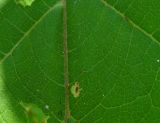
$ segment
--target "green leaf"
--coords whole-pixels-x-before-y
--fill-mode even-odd
[[[43,112],[37,105],[33,104],[29,104],[21,102],[20,103],[23,108],[24,108],[28,118],[28,122],[31,123],[47,123],[47,121],[49,117],[50,116],[46,116]]]
[[[74,97],[74,92],[70,93],[69,102],[71,115],[68,120],[74,123],[156,123],[160,122],[160,67],[160,18],[159,14],[160,2],[159,0],[104,0],[67,0],[67,23],[63,16],[65,7],[61,0],[37,0],[29,7],[20,7],[14,0],[10,0],[1,8],[0,15],[0,123],[27,123],[27,119],[20,102],[27,102],[35,105],[41,109],[41,113],[49,115],[48,123],[62,123],[64,119],[66,105],[65,100],[66,99],[65,90],[70,89],[74,83],[78,82],[82,90],[77,98]],[[67,31],[69,79],[70,86],[64,86],[64,61],[67,61],[64,55],[64,38],[65,24],[67,24]]]
[[[31,6],[32,4],[35,0],[16,0],[17,3],[20,4],[25,7],[26,6]]]
[[[76,119],[75,119],[72,117],[70,117],[67,122],[70,123],[77,123]],[[64,123],[64,121],[61,122]]]

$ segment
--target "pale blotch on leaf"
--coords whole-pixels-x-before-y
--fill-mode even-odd
[[[4,7],[8,2],[10,0],[0,0],[0,9]]]
[[[31,6],[32,4],[35,0],[16,0],[16,3],[19,4],[20,4],[25,7],[27,6]]]
[[[80,90],[80,86],[78,82],[75,82],[73,86],[72,84],[71,91],[72,95],[76,98],[79,97],[81,89]]]
[[[43,112],[37,105],[29,103],[26,103],[20,102],[20,104],[24,109],[27,116],[27,120],[28,122],[26,123],[47,123],[47,121],[49,118],[49,116],[46,116]]]
[[[49,105],[45,105],[45,109],[49,110]]]

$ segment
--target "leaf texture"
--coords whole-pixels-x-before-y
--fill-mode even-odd
[[[87,123],[156,123],[160,122],[160,102],[159,98],[160,92],[160,77],[159,73],[160,69],[160,59],[159,26],[160,22],[159,9],[160,5],[158,0],[122,0],[67,0],[67,9],[68,19],[67,21],[68,31],[69,79],[72,86],[77,81],[81,89],[80,95],[76,98],[70,95],[70,105],[71,115],[74,122]],[[63,63],[64,59],[63,48],[63,6],[60,0],[36,0],[31,7],[24,8],[13,1],[8,1],[6,5],[1,8],[0,15],[0,101],[0,122],[5,123],[25,123],[26,119],[25,115],[19,103],[20,101],[37,104],[44,112],[50,116],[48,123],[58,123],[64,120],[64,77],[64,68]],[[46,104],[48,107],[46,110]]]

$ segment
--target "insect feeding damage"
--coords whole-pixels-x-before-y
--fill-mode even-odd
[[[43,112],[37,105],[33,104],[31,104],[20,102],[20,104],[24,109],[28,119],[28,122],[26,123],[47,123],[47,121],[49,118],[49,116],[46,116]]]
[[[76,83],[71,87],[71,92],[75,98],[79,97],[80,93],[80,91],[83,89],[80,89],[80,86],[78,82],[74,82]]]

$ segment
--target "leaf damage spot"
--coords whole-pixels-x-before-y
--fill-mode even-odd
[[[32,4],[35,0],[16,0],[16,3],[19,4],[20,4],[25,7],[27,6],[31,6]]]
[[[20,102],[20,104],[24,109],[28,119],[27,119],[29,123],[47,123],[47,121],[49,118],[49,116],[46,116],[43,112],[37,105],[29,103],[26,103]]]
[[[160,61],[158,58],[157,60],[158,64]]]
[[[49,110],[49,105],[46,104],[45,107],[45,109]]]
[[[74,82],[76,83],[71,87],[71,91],[72,95],[76,98],[79,97],[80,93],[80,91],[83,89],[80,89],[80,86],[78,82]]]

